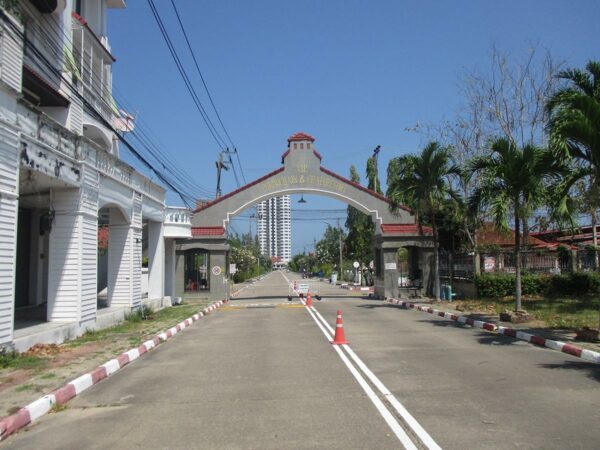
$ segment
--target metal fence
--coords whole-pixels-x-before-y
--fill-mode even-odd
[[[592,271],[597,270],[599,266],[595,252],[591,248],[574,252],[552,251],[553,252],[527,251],[521,253],[521,266],[523,272],[552,275],[553,274],[568,273],[574,271]],[[445,277],[452,277],[458,279],[472,279],[475,273],[475,254],[459,253],[452,254],[440,251],[440,276]],[[516,273],[515,254],[511,252],[485,253],[479,255],[480,270],[482,274],[489,273]]]

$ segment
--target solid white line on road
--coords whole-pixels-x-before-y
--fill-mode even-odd
[[[386,407],[356,368],[350,362],[346,356],[336,344],[333,348],[355,378],[391,429],[403,445],[405,449],[417,449],[417,448],[394,416],[389,411]],[[313,308],[307,307],[304,300],[300,299],[315,322],[329,342],[333,339],[333,331],[325,321],[324,323],[331,330],[331,334],[327,331],[319,321],[315,313],[321,315]],[[281,271],[280,273],[289,285],[290,281]]]
[[[377,388],[386,399],[394,408],[407,424],[415,433],[427,448],[433,450],[440,450],[441,448],[418,422],[377,377],[355,353],[347,344],[341,345],[352,359],[368,378]],[[334,330],[318,311],[313,307],[314,312],[319,319],[329,330],[333,334]]]
[[[428,449],[433,450],[442,449],[418,422],[389,390],[355,353],[347,344],[341,345],[355,363],[392,406]],[[313,318],[317,317],[333,336],[334,329],[313,306],[312,308],[307,308],[311,314],[314,312]],[[289,279],[281,272],[282,275],[288,284],[290,283]],[[339,352],[338,345],[333,347]],[[323,330],[321,324],[317,322],[320,328]],[[330,341],[332,336],[327,335]]]
[[[333,346],[333,348],[370,399],[381,415],[405,448],[411,450],[417,450],[417,448],[393,415],[389,411],[375,393],[362,376],[350,362],[346,356],[338,346]],[[331,341],[332,337],[319,322],[310,307],[306,308],[315,322],[329,341]]]

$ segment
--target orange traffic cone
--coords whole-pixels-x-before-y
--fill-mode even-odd
[[[337,312],[336,327],[334,341],[331,341],[332,344],[337,345],[348,344],[348,343],[345,338],[345,335],[343,325],[342,314],[341,310],[338,310]]]
[[[310,292],[307,293],[306,306],[311,307],[312,307],[312,301]]]

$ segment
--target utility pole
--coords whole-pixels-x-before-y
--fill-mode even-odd
[[[222,169],[227,170],[229,170],[227,163],[223,158],[224,152],[220,152],[218,161],[216,161],[217,175],[217,177],[216,198],[219,198],[221,195],[221,173]]]
[[[380,145],[377,145],[373,152],[373,154],[375,165],[375,171],[376,173],[374,183],[374,192],[378,192],[377,184],[378,182],[378,155],[380,151],[381,147]]]
[[[342,276],[343,271],[342,266],[342,230],[341,230],[339,218],[337,220],[338,234],[339,240],[339,265],[340,277],[340,281],[343,281]]]

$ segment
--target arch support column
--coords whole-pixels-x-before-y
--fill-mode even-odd
[[[433,275],[433,242],[430,236],[425,236],[377,235],[374,240],[375,254],[375,296],[382,299],[387,298],[398,298],[400,293],[398,286],[399,273],[397,255],[400,248],[410,248],[412,253],[416,252],[416,257],[409,259],[409,272],[413,281],[422,284],[421,294],[430,295],[432,291]]]

